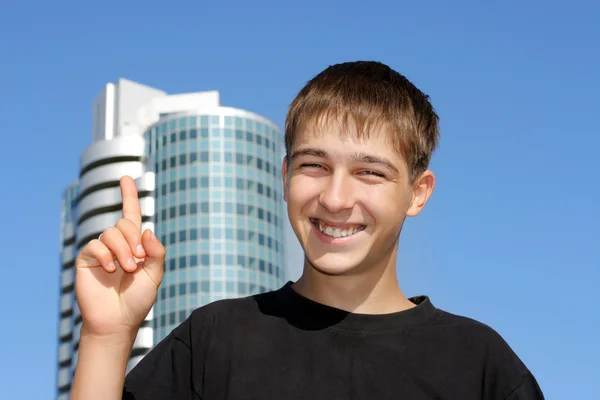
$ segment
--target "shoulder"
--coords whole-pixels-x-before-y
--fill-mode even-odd
[[[268,292],[239,298],[230,298],[215,301],[195,309],[184,322],[173,330],[172,334],[175,339],[183,341],[190,344],[198,339],[203,340],[208,340],[210,335],[214,332],[229,331],[234,323],[237,330],[245,325],[260,323],[271,314],[273,310],[278,307],[277,297],[279,291],[272,291]]]
[[[482,376],[484,390],[491,392],[508,394],[514,391],[523,390],[522,387],[530,387],[526,383],[531,382],[536,384],[535,379],[528,368],[501,334],[489,325],[478,320],[437,309],[437,318],[431,321],[430,328],[438,332],[439,338],[455,357],[459,357],[466,364],[479,370]]]

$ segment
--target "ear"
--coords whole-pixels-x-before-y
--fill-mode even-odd
[[[412,200],[407,211],[407,216],[415,217],[419,214],[431,196],[435,186],[435,176],[432,171],[428,170],[419,175],[419,176],[414,182],[412,188]]]
[[[284,189],[283,198],[286,203],[288,200],[289,183],[288,176],[288,158],[286,155],[282,163],[282,168],[281,172],[283,183],[283,191]]]

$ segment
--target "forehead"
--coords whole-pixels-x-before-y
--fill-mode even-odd
[[[351,118],[347,118],[343,120],[336,118],[326,118],[322,117],[313,119],[304,125],[297,131],[292,144],[291,152],[300,147],[308,146],[315,147],[335,147],[340,153],[345,150],[352,151],[360,148],[365,151],[369,150],[372,152],[384,153],[390,155],[395,155],[403,160],[404,156],[397,150],[398,146],[394,130],[390,128],[389,124],[372,122],[360,124],[355,120]]]

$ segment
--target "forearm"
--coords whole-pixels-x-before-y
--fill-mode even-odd
[[[122,395],[128,359],[135,339],[135,335],[125,335],[108,338],[99,338],[86,335],[82,332],[79,349],[78,359],[71,392],[71,400],[112,400],[121,399]]]

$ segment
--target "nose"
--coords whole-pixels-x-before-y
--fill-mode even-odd
[[[337,173],[334,173],[328,181],[321,193],[319,199],[320,204],[330,213],[334,214],[354,207],[355,201],[353,186],[351,179],[343,174],[341,170]]]

